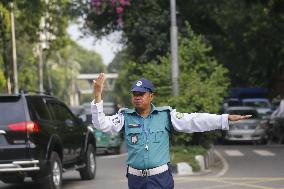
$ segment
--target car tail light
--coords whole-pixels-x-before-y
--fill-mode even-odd
[[[11,131],[19,131],[31,133],[39,132],[40,130],[38,123],[30,121],[26,121],[28,122],[20,122],[9,124],[8,127]]]

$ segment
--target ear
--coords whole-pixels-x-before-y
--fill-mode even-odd
[[[154,98],[154,93],[151,93],[150,96],[153,101]]]

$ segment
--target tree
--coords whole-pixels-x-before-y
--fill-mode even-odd
[[[102,63],[102,59],[100,55],[95,52],[96,51],[87,50],[80,46],[75,44],[75,41],[72,46],[74,51],[76,55],[75,56],[76,61],[80,64],[80,73],[98,73],[103,72],[106,70],[106,66]]]
[[[105,68],[105,65],[103,65],[101,57],[95,52],[84,49],[71,40],[69,45],[54,52],[50,56],[48,62],[47,60],[46,75],[45,87],[48,92],[52,93],[56,96],[65,101],[66,103],[71,104],[72,100],[71,95],[75,93],[75,81],[77,77],[80,73],[86,73],[103,72]]]
[[[249,1],[245,0],[234,1],[218,0],[214,1],[210,0],[195,1],[197,0],[177,0],[177,7],[179,31],[182,34],[186,32],[185,22],[189,21],[194,31],[205,36],[206,40],[211,42],[213,49],[210,53],[215,56],[218,61],[229,69],[229,75],[232,82],[232,86],[258,86],[269,87],[269,84],[273,82],[274,75],[278,73],[279,68],[283,65],[284,53],[283,55],[284,28],[283,24],[284,1],[278,0]],[[133,61],[141,63],[146,63],[152,60],[159,61],[158,57],[166,55],[169,51],[169,30],[170,24],[169,1],[158,0],[150,1],[131,1],[131,6],[125,8],[123,15],[123,28],[116,24],[115,11],[110,5],[106,4],[101,10],[100,14],[97,14],[95,9],[86,6],[75,0],[72,1],[84,7],[80,13],[86,17],[85,27],[89,33],[93,33],[95,36],[100,37],[108,34],[116,30],[123,30],[123,42],[127,48],[128,55]]]
[[[2,56],[4,66],[3,67],[5,75],[5,80],[9,82],[11,75],[11,48],[9,18],[9,3],[14,2],[14,9],[16,32],[18,67],[21,71],[19,74],[19,87],[22,89],[28,89],[35,90],[37,87],[37,55],[35,55],[33,49],[41,43],[43,42],[41,37],[44,32],[44,39],[50,50],[45,50],[45,58],[48,59],[51,49],[55,51],[66,45],[69,39],[66,32],[69,14],[68,11],[68,4],[69,0],[50,0],[48,1],[36,0],[31,3],[30,1],[16,0],[12,1],[8,0],[3,0],[0,4],[0,12],[2,16],[0,18],[1,27],[0,44],[0,48],[2,52],[0,56]],[[7,93],[7,88],[5,90]]]
[[[180,75],[179,79],[180,85],[180,95],[177,97],[172,97],[171,81],[170,76],[170,59],[169,55],[159,58],[159,61],[153,61],[146,64],[141,64],[133,62],[129,62],[123,65],[119,75],[116,87],[118,92],[118,104],[123,102],[125,106],[130,106],[129,98],[129,90],[132,84],[128,81],[134,81],[142,77],[150,79],[156,87],[155,95],[156,93],[155,104],[160,105],[169,105],[181,112],[203,112],[218,113],[220,107],[229,85],[229,80],[226,76],[228,70],[221,65],[217,63],[216,59],[210,55],[212,48],[205,40],[203,36],[194,33],[188,25],[187,27],[187,33],[180,40],[179,50],[180,70]],[[217,135],[211,133],[193,134],[195,135],[183,134],[174,134],[174,143],[179,144],[201,144],[207,147]]]

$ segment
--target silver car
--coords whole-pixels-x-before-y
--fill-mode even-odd
[[[225,134],[224,139],[227,141],[253,141],[258,142],[265,143],[267,138],[266,133],[266,128],[267,126],[265,121],[263,121],[255,108],[251,107],[239,106],[241,107],[230,107],[228,108],[226,113],[230,114],[245,115],[252,115],[251,119],[242,120],[234,122],[230,122],[229,125],[229,129]]]

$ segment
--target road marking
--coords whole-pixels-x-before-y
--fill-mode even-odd
[[[225,153],[229,156],[237,157],[244,156],[244,154],[237,150],[225,150]]]
[[[226,174],[226,173],[229,169],[229,165],[225,158],[216,150],[214,150],[214,154],[221,160],[223,166],[221,171],[217,174],[216,173],[216,177],[221,177]]]
[[[101,156],[97,156],[98,159],[107,159],[118,158],[127,156],[127,153],[122,153],[124,154],[115,155],[111,155]]]
[[[193,189],[203,189],[224,188],[229,188],[239,186],[251,188],[256,189],[276,189],[276,188],[268,186],[264,186],[260,183],[267,183],[267,182],[271,183],[275,182],[284,181],[284,178],[270,177],[261,177],[257,178],[253,177],[246,178],[248,177],[238,177],[240,178],[234,177],[225,177],[221,178],[211,177],[196,177],[192,178],[186,177],[181,177],[179,178],[175,178],[175,182],[178,184],[182,183],[205,182],[212,182],[209,186],[194,188],[193,186]]]
[[[253,152],[261,156],[275,156],[275,154],[266,150],[253,150]]]

